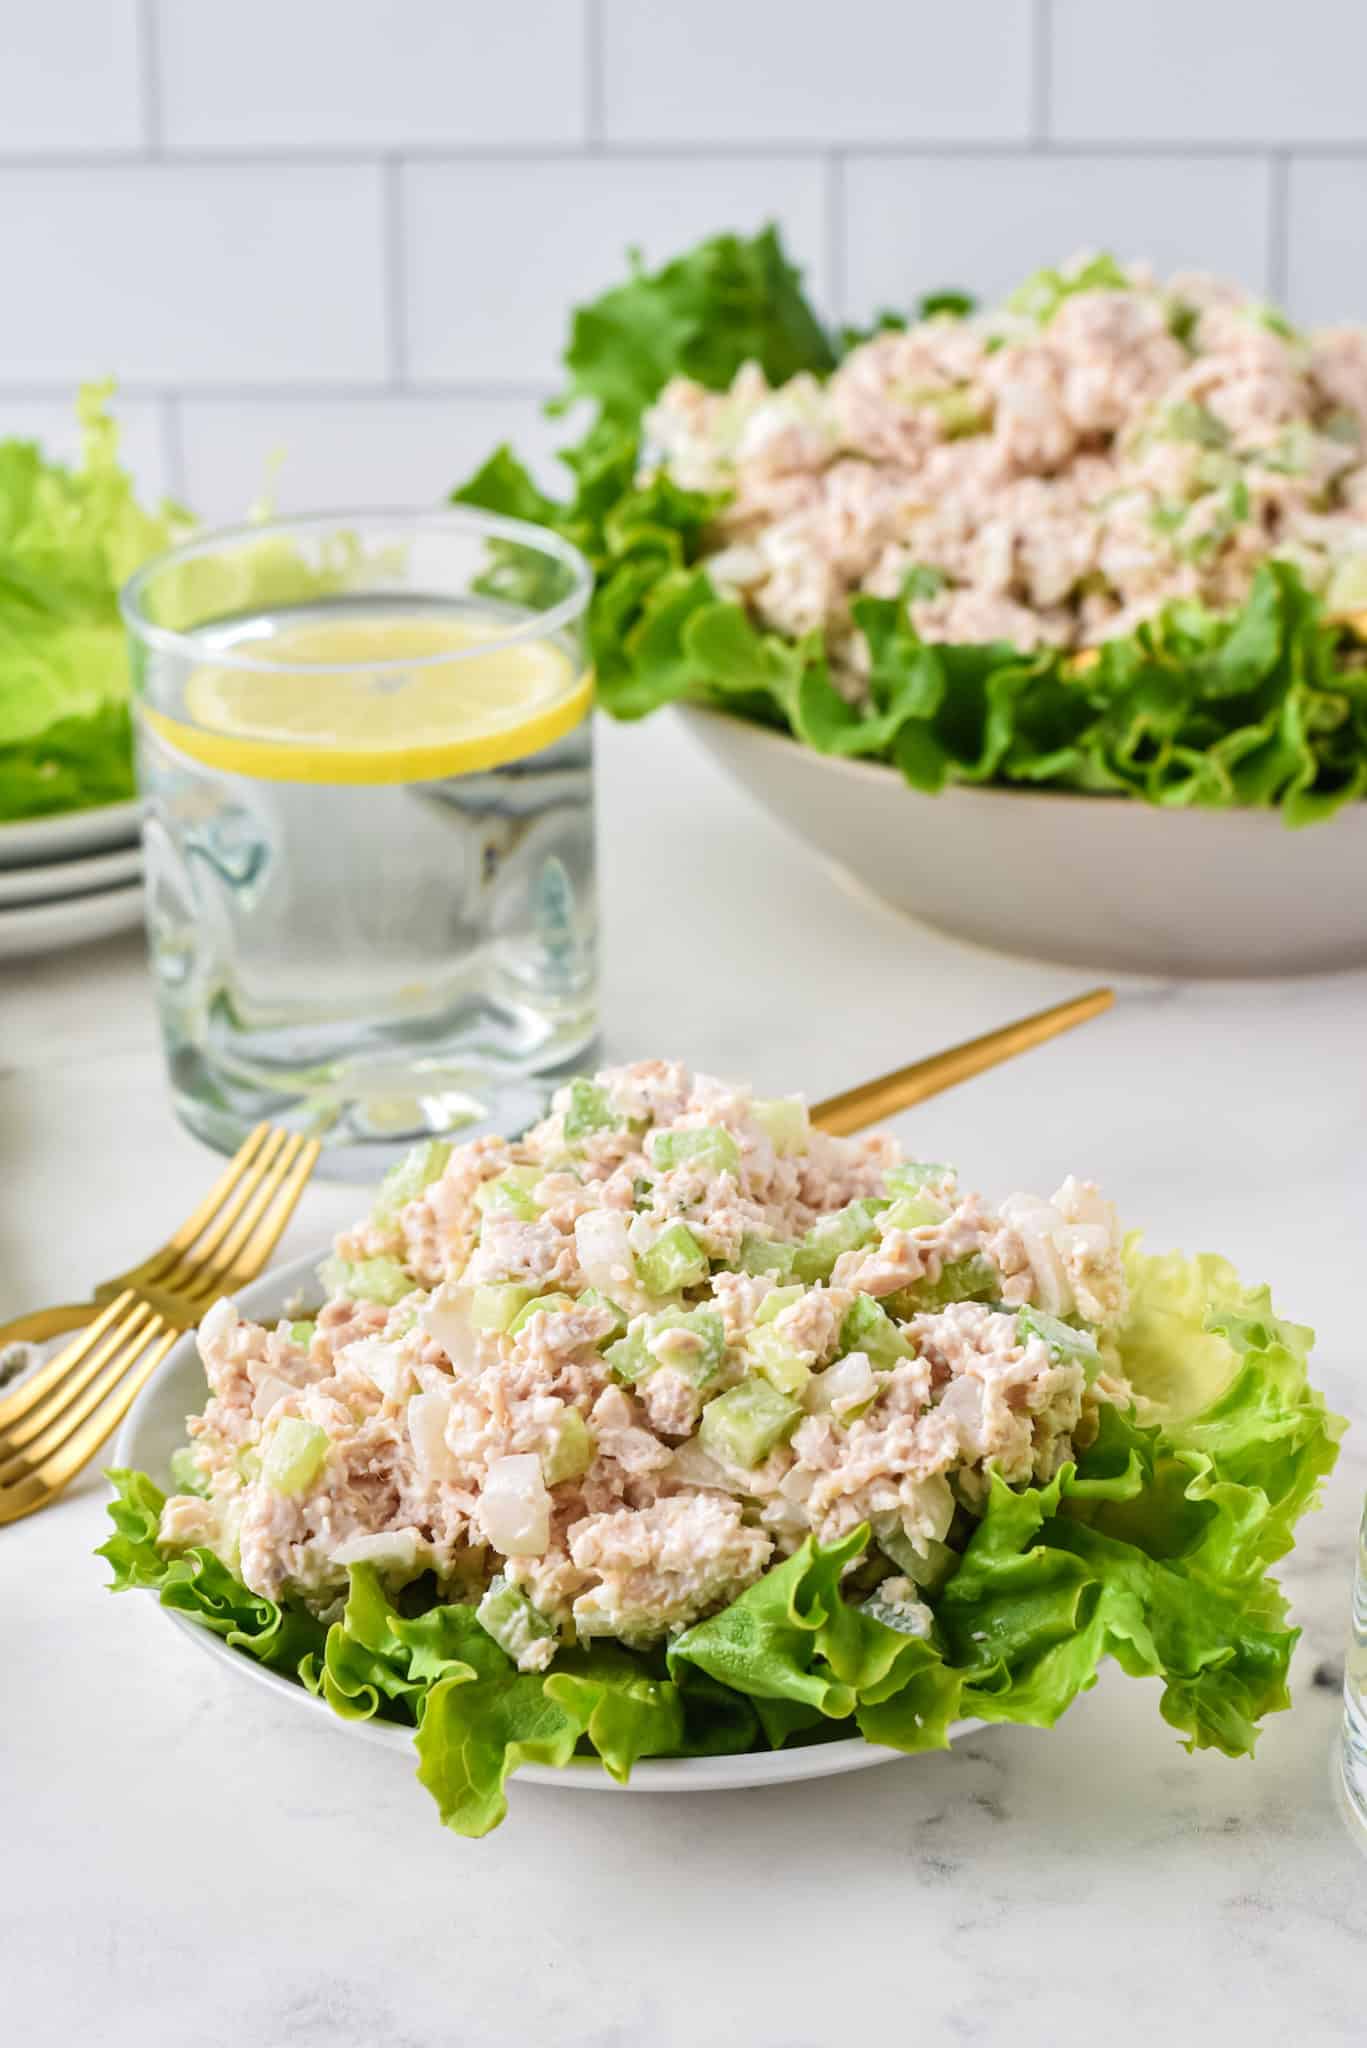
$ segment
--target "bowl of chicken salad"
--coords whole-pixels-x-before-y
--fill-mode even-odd
[[[1206,975],[1315,971],[1367,961],[1367,910],[1334,877],[1367,856],[1367,328],[1302,330],[1237,282],[1090,255],[1031,276],[996,306],[941,292],[862,331],[832,331],[812,312],[772,230],[750,240],[724,235],[610,291],[575,315],[566,356],[569,396],[595,408],[581,442],[566,450],[573,494],[549,496],[503,448],[456,495],[560,527],[591,558],[598,578],[591,625],[601,703],[628,720],[678,703],[709,753],[786,826],[895,906],[986,945],[1081,964]]]
[[[383,1181],[370,1212],[328,1255],[217,1303],[143,1391],[118,1444],[107,1558],[115,1589],[143,1588],[216,1656],[312,1711],[416,1752],[419,1777],[449,1828],[479,1836],[503,1819],[510,1773],[657,1790],[772,1783],[944,1747],[965,1723],[1055,1724],[1106,1659],[1162,1682],[1161,1711],[1188,1747],[1251,1752],[1262,1717],[1285,1706],[1294,1633],[1271,1571],[1334,1459],[1340,1427],[1305,1376],[1311,1332],[1284,1320],[1220,1258],[1142,1254],[1094,1183],[1070,1177],[1050,1198],[1015,1192],[991,1207],[945,1163],[910,1159],[889,1135],[836,1138],[812,1127],[805,1106],[652,1059],[568,1081],[525,1137],[422,1144]]]

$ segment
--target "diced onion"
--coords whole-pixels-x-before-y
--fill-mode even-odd
[[[223,1297],[212,1305],[198,1326],[198,1345],[202,1356],[206,1354],[206,1347],[216,1344],[236,1326],[240,1319],[235,1302],[230,1297]]]
[[[743,1490],[729,1479],[723,1467],[707,1453],[696,1437],[682,1444],[673,1454],[663,1476],[685,1484],[734,1492]]]
[[[432,1296],[419,1315],[419,1326],[439,1344],[457,1373],[464,1374],[477,1369],[478,1335],[470,1316],[470,1290],[447,1280]]]
[[[347,1346],[339,1355],[340,1362],[367,1377],[387,1399],[397,1402],[406,1395],[412,1380],[412,1370],[395,1345],[376,1337],[359,1339]]]
[[[492,1547],[506,1556],[540,1556],[549,1543],[550,1499],[543,1478],[540,1459],[535,1454],[505,1456],[491,1462],[479,1503],[479,1520],[485,1537]]]
[[[269,1371],[263,1371],[254,1384],[252,1407],[253,1418],[263,1421],[279,1401],[292,1397],[298,1390],[292,1383]]]
[[[943,1541],[948,1534],[955,1512],[954,1495],[944,1474],[933,1474],[919,1480],[902,1479],[899,1490],[904,1504],[901,1516],[902,1525],[907,1535],[919,1544],[925,1540]]]
[[[955,1423],[962,1448],[970,1458],[979,1456],[987,1449],[984,1427],[984,1389],[980,1380],[964,1375],[952,1381],[939,1404],[938,1412],[951,1418]]]
[[[429,1483],[459,1477],[459,1464],[445,1437],[446,1423],[451,1411],[449,1399],[441,1392],[414,1394],[407,1403],[407,1423],[416,1466],[422,1478]]]
[[[628,1218],[622,1213],[604,1210],[587,1212],[576,1220],[574,1230],[579,1265],[587,1283],[615,1300],[635,1282],[635,1263],[628,1232]]]
[[[872,1401],[879,1389],[870,1360],[864,1352],[851,1353],[808,1382],[807,1405],[813,1413],[829,1412],[839,1418]]]
[[[1029,1261],[1034,1281],[1034,1293],[1037,1305],[1050,1314],[1065,1315],[1073,1306],[1072,1291],[1058,1250],[1057,1235],[1065,1226],[1064,1219],[1053,1205],[1028,1195],[1012,1195],[1002,1204],[1001,1217],[1019,1236]]]
[[[332,1552],[332,1562],[344,1565],[363,1562],[409,1570],[416,1566],[423,1540],[418,1529],[412,1526],[374,1534],[353,1536],[338,1544]]]

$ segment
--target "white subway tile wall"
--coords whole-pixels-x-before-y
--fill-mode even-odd
[[[265,494],[281,507],[432,501],[505,438],[546,478],[564,427],[542,417],[571,303],[620,277],[628,244],[657,261],[709,231],[777,219],[828,316],[859,318],[949,282],[988,293],[1082,245],[1240,274],[1312,320],[1367,319],[1367,0],[1063,0],[711,0],[403,0],[233,0],[43,0],[8,21],[0,70],[0,234],[8,279],[0,341],[0,434],[31,434],[68,453],[78,440],[70,401],[81,378],[116,376],[128,455],[148,493],[175,492],[209,518],[234,518]]]
[[[407,309],[408,367],[416,382],[526,382],[553,385],[569,307],[625,275],[627,247],[637,244],[648,262],[657,263],[724,225],[752,232],[771,217],[779,220],[793,255],[804,264],[820,298],[828,299],[822,165],[796,157],[676,158],[649,156],[633,161],[600,157],[564,161],[421,163],[403,167],[401,233],[411,272]]]

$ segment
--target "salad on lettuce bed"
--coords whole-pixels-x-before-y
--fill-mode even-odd
[[[139,1587],[353,1718],[378,1716],[413,1729],[419,1776],[453,1830],[479,1836],[504,1817],[506,1779],[521,1763],[593,1758],[621,1781],[641,1759],[741,1753],[856,1736],[909,1753],[943,1746],[962,1717],[1052,1726],[1109,1655],[1128,1673],[1160,1680],[1162,1713],[1189,1746],[1249,1753],[1262,1716],[1285,1707],[1294,1630],[1271,1572],[1334,1460],[1341,1427],[1305,1377],[1310,1338],[1217,1258],[1147,1257],[1120,1240],[1113,1211],[1092,1184],[1068,1179],[1051,1199],[1015,1194],[992,1210],[943,1164],[907,1161],[888,1137],[837,1140],[811,1128],[800,1100],[771,1100],[654,1060],[569,1082],[525,1138],[421,1147],[386,1179],[371,1215],[337,1242],[317,1315],[261,1327],[220,1302],[198,1332],[210,1396],[173,1463],[169,1498],[148,1474],[118,1471],[107,1557],[118,1589]]]
[[[823,752],[891,762],[922,791],[966,781],[1134,796],[1164,805],[1275,806],[1289,826],[1319,821],[1367,792],[1367,653],[1349,619],[1367,605],[1367,330],[1304,334],[1240,288],[1197,275],[1165,282],[1104,256],[1036,275],[991,314],[952,292],[926,301],[913,321],[886,314],[874,332],[830,334],[816,318],[772,228],[750,240],[723,234],[650,274],[637,263],[629,280],[574,314],[561,409],[586,400],[592,423],[564,454],[570,496],[548,496],[505,445],[454,495],[457,500],[553,526],[586,553],[597,575],[590,630],[603,704],[626,719],[686,696],[783,730]],[[514,599],[534,572],[509,548],[490,581]]]
[[[13,439],[0,442],[0,823],[123,801],[135,795],[126,642],[117,602],[122,583],[142,562],[185,537],[191,525],[188,513],[169,503],[153,514],[141,508],[117,455],[117,431],[107,409],[109,387],[90,386],[77,402],[85,442],[82,465],[73,469],[45,459],[36,443]]]

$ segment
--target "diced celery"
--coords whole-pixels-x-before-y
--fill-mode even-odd
[[[169,1463],[170,1476],[177,1493],[208,1497],[209,1487],[200,1467],[195,1450],[190,1446],[182,1446],[172,1453]]]
[[[600,1130],[618,1128],[620,1120],[611,1107],[606,1091],[584,1077],[577,1077],[568,1083],[570,1100],[564,1115],[563,1132],[566,1141],[573,1143]]]
[[[642,1318],[625,1336],[608,1347],[604,1354],[606,1364],[617,1379],[628,1384],[633,1384],[657,1369],[659,1362],[646,1347],[647,1330],[645,1322]]]
[[[761,1302],[756,1312],[755,1321],[757,1325],[763,1325],[771,1322],[786,1309],[802,1298],[807,1291],[800,1283],[787,1286],[775,1287]]]
[[[254,1446],[245,1446],[234,1455],[234,1466],[239,1476],[248,1484],[252,1483],[261,1475],[262,1463],[259,1451]]]
[[[532,1191],[544,1176],[540,1168],[511,1168],[497,1178],[484,1182],[474,1195],[475,1206],[482,1215],[503,1214],[531,1221],[540,1213]]]
[[[753,1328],[746,1337],[744,1348],[749,1365],[782,1393],[799,1395],[811,1376],[810,1366],[774,1324]]]
[[[739,1150],[731,1133],[720,1126],[657,1132],[652,1140],[651,1155],[654,1166],[663,1172],[684,1164],[694,1164],[716,1173],[728,1172],[734,1175],[739,1171]]]
[[[945,1204],[933,1196],[921,1194],[899,1196],[881,1216],[882,1227],[909,1230],[943,1221],[950,1212]]]
[[[654,1183],[650,1178],[638,1176],[633,1179],[633,1208],[638,1212],[649,1208],[652,1199]]]
[[[451,1155],[451,1143],[430,1138],[418,1144],[386,1174],[381,1182],[372,1213],[375,1221],[382,1223],[394,1223],[402,1209],[443,1173]]]
[[[753,1116],[765,1131],[779,1156],[799,1156],[808,1152],[810,1140],[810,1122],[806,1104],[798,1097],[755,1100],[751,1106]]]
[[[898,1317],[907,1318],[918,1313],[935,1312],[953,1303],[967,1300],[992,1301],[998,1298],[1002,1279],[996,1268],[981,1254],[975,1253],[944,1265],[938,1280],[922,1279],[886,1298],[885,1305]]]
[[[262,1461],[262,1472],[268,1484],[281,1494],[296,1494],[305,1491],[320,1472],[327,1458],[329,1439],[323,1428],[296,1417],[282,1416],[269,1432]]]
[[[523,1590],[500,1574],[494,1578],[476,1609],[476,1620],[515,1663],[519,1663],[534,1643],[556,1639],[556,1630],[553,1624],[537,1610]]]
[[[717,1376],[726,1353],[723,1319],[714,1311],[703,1308],[688,1310],[673,1306],[653,1316],[638,1318],[626,1336],[610,1346],[603,1356],[616,1378],[631,1385],[649,1376],[662,1365],[669,1365],[701,1388]],[[682,1332],[682,1336],[670,1342],[670,1332]]]
[[[893,1195],[912,1195],[921,1193],[928,1185],[937,1185],[956,1179],[955,1168],[943,1163],[906,1161],[887,1169],[884,1178],[888,1192]]]
[[[515,1336],[526,1327],[534,1315],[541,1313],[551,1314],[563,1312],[575,1306],[574,1298],[564,1293],[554,1292],[549,1294],[534,1296],[516,1313],[508,1327],[508,1335]]]
[[[533,1296],[534,1290],[526,1286],[508,1283],[495,1285],[476,1285],[470,1293],[469,1320],[477,1330],[500,1332],[506,1331]]]
[[[1016,1319],[1018,1336],[1023,1343],[1033,1336],[1043,1340],[1053,1360],[1081,1364],[1086,1382],[1090,1384],[1100,1371],[1100,1356],[1096,1339],[1091,1331],[1077,1328],[1031,1305],[1026,1305],[1019,1310]]]
[[[875,1534],[878,1547],[917,1586],[927,1592],[937,1592],[960,1563],[959,1555],[944,1542],[928,1537],[918,1546],[909,1537],[894,1514],[876,1519]]]
[[[864,1352],[876,1368],[891,1369],[912,1354],[912,1347],[877,1300],[870,1296],[859,1295],[843,1317],[839,1338],[839,1348],[841,1355],[857,1350]]]
[[[596,1445],[579,1409],[567,1407],[558,1422],[552,1447],[542,1457],[543,1476],[546,1486],[553,1486],[565,1480],[581,1476],[593,1461]]]
[[[610,1312],[614,1319],[614,1325],[604,1341],[617,1339],[625,1335],[628,1323],[627,1314],[616,1301],[598,1289],[590,1287],[583,1290],[579,1298],[580,1304]]]
[[[707,1385],[719,1373],[725,1354],[725,1331],[721,1315],[702,1307],[690,1310],[668,1309],[650,1319],[645,1334],[645,1347],[655,1365],[669,1365],[699,1387]]]
[[[867,1244],[876,1234],[876,1221],[882,1205],[870,1199],[858,1199],[834,1214],[821,1218],[806,1235],[796,1249],[793,1270],[796,1278],[809,1284],[829,1278],[838,1256]]]
[[[353,1262],[344,1261],[334,1256],[325,1261],[319,1272],[329,1290],[359,1300],[370,1300],[391,1307],[414,1290],[415,1283],[395,1258],[380,1256]]]
[[[714,1399],[704,1408],[698,1434],[704,1449],[723,1463],[747,1469],[756,1466],[793,1433],[804,1412],[798,1403],[776,1389],[766,1378],[752,1377]]]
[[[796,1255],[795,1248],[746,1233],[742,1240],[739,1258],[741,1270],[753,1275],[770,1273],[785,1277],[792,1273]]]
[[[346,1293],[349,1274],[351,1269],[349,1263],[334,1252],[326,1256],[320,1263],[317,1270],[318,1281],[328,1297]]]
[[[290,1335],[292,1343],[305,1349],[309,1349],[316,1326],[315,1319],[302,1319],[290,1323]]]
[[[698,1242],[686,1225],[676,1222],[668,1228],[648,1251],[638,1256],[637,1269],[640,1282],[649,1293],[658,1296],[671,1294],[705,1279],[708,1272],[708,1261]]]

